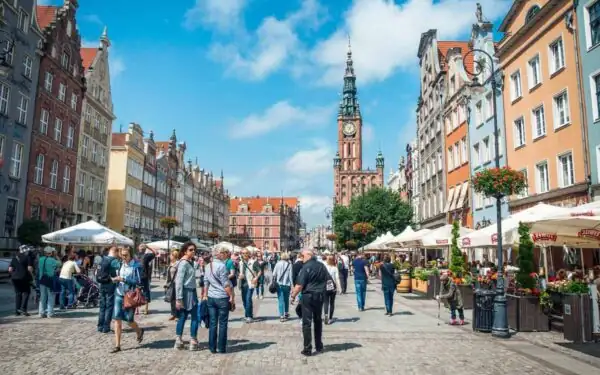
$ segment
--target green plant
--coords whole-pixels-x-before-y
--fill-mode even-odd
[[[544,309],[550,309],[553,307],[553,303],[551,298],[548,292],[544,291],[540,293],[539,300],[539,305]]]
[[[453,275],[457,277],[461,277],[463,273],[465,264],[464,257],[462,252],[458,246],[458,239],[460,235],[459,228],[459,222],[454,220],[452,230],[451,253],[450,265],[449,269],[451,270]]]
[[[473,190],[488,197],[496,197],[509,196],[521,193],[527,188],[527,182],[523,173],[519,171],[516,171],[509,167],[505,166],[500,168],[489,168],[476,173],[472,180]]]
[[[585,294],[589,293],[589,289],[588,285],[584,282],[580,281],[569,281],[565,286],[563,290],[563,293],[572,294]]]
[[[17,237],[20,243],[24,245],[43,246],[42,236],[50,232],[47,224],[43,221],[35,219],[25,219],[22,223],[18,228],[17,233]]]
[[[347,249],[353,250],[357,248],[357,244],[356,241],[352,240],[349,240],[345,242],[345,245]]]
[[[531,239],[529,228],[522,223],[519,223],[518,232],[520,237],[519,242],[518,255],[518,264],[519,270],[516,275],[516,281],[519,288],[528,289],[532,289],[536,287],[536,281],[533,275],[535,274],[534,265],[534,256],[533,252],[534,248],[534,244]]]

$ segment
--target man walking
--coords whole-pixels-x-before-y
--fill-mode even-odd
[[[108,252],[108,255],[104,256],[98,267],[96,274],[96,279],[100,286],[99,308],[99,312],[97,328],[98,332],[106,333],[110,333],[110,326],[113,314],[114,306],[116,284],[111,281],[117,276],[117,272],[120,268],[120,264],[117,258],[117,249],[115,246],[111,246]]]
[[[303,334],[304,348],[301,353],[305,356],[312,356],[312,341],[311,326],[314,320],[314,336],[316,353],[320,353],[323,351],[322,332],[323,325],[322,318],[322,312],[328,274],[326,267],[317,260],[311,250],[305,250],[303,253],[304,264],[297,278],[295,286],[291,296],[292,304],[297,296],[302,291],[302,330]]]
[[[340,255],[339,260],[340,260],[339,264],[341,289],[341,294],[346,294],[347,288],[347,284],[349,269],[349,262],[350,262],[349,258],[346,254],[346,252],[344,252]]]
[[[364,258],[362,254],[358,254],[355,259],[353,263],[354,271],[354,277],[355,289],[357,301],[357,306],[359,311],[365,311],[366,293],[367,286],[367,282],[369,277],[369,263]]]
[[[252,299],[254,290],[257,286],[260,275],[260,271],[256,262],[250,259],[249,250],[245,249],[242,252],[242,259],[239,265],[240,270],[239,275],[240,286],[241,292],[241,296],[245,312],[246,323],[252,323],[254,319],[253,310],[253,303]]]

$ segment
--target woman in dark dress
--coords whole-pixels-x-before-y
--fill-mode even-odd
[[[30,315],[27,311],[31,288],[31,283],[33,280],[33,257],[31,253],[32,248],[26,245],[22,245],[19,249],[19,253],[13,258],[9,267],[9,272],[15,292],[15,314],[28,316]]]
[[[384,299],[385,307],[387,316],[392,316],[394,293],[396,289],[396,285],[397,283],[395,275],[395,270],[389,255],[385,255],[383,262],[379,267],[379,271]]]

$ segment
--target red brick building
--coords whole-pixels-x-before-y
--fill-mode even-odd
[[[292,197],[234,197],[230,199],[229,240],[246,240],[253,243],[257,248],[268,251],[291,250],[299,247],[299,230],[301,225],[300,206],[298,198]]]
[[[78,4],[76,0],[66,0],[63,6],[37,6],[37,21],[44,34],[45,42],[42,48],[32,136],[26,200],[24,217],[37,218],[47,222],[52,231],[70,225],[74,222],[73,206],[76,177],[77,155],[79,143],[81,104],[85,88],[82,63],[80,52],[81,39],[77,30],[75,17]]]

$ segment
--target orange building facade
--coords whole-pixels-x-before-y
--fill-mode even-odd
[[[469,48],[467,42],[447,42],[453,44],[447,51],[445,57],[446,61],[448,82],[446,89],[446,101],[443,114],[445,130],[446,168],[446,178],[447,198],[444,210],[447,214],[447,222],[451,223],[455,220],[459,220],[462,226],[473,227],[473,219],[470,209],[469,185],[470,177],[468,129],[467,120],[467,97],[466,87],[470,81],[463,64],[467,64],[470,71],[472,64],[472,55],[468,55],[466,61],[462,58]]]
[[[587,184],[588,166],[580,105],[573,29],[565,21],[572,10],[572,0],[538,0],[533,1],[515,1],[499,28],[506,35],[498,44],[497,53],[504,76],[503,83],[504,92],[503,96],[507,157],[507,163],[514,169],[525,173],[528,183],[528,190],[524,195],[511,197],[508,204],[512,214],[541,202],[562,206],[573,206],[587,201]]]

